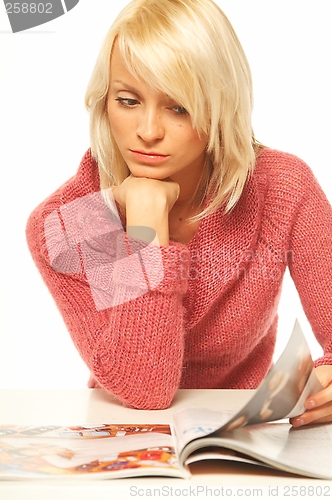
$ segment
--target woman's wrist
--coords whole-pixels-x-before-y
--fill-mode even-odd
[[[126,223],[128,236],[151,243],[151,239],[152,229],[155,233],[155,237],[153,241],[158,244],[164,246],[169,244],[169,231],[168,214],[169,212],[166,199],[161,198],[154,198],[156,199],[147,198],[143,199],[133,198],[126,203]]]

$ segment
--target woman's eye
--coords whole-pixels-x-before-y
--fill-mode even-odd
[[[184,107],[177,105],[175,107],[174,105],[172,109],[178,114],[181,115],[186,115],[188,113],[186,109]]]
[[[130,107],[134,106],[138,104],[138,101],[136,99],[128,98],[123,98],[119,97],[115,99],[118,102],[122,105],[125,106]]]

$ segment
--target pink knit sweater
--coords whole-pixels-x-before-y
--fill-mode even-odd
[[[178,388],[256,388],[270,367],[276,339],[278,305],[284,271],[288,265],[314,333],[324,349],[324,355],[315,364],[332,364],[332,209],[311,171],[302,161],[292,155],[265,148],[257,160],[255,170],[234,210],[226,216],[221,210],[202,220],[198,231],[188,246],[174,242],[160,249],[147,247],[149,266],[158,265],[161,250],[164,276],[152,286],[146,279],[147,289],[126,302],[120,301],[112,306],[109,300],[112,286],[108,277],[95,262],[103,263],[114,251],[114,239],[97,230],[104,218],[91,207],[89,215],[76,213],[72,227],[72,235],[79,226],[85,240],[67,237],[62,219],[72,202],[86,195],[99,191],[99,179],[96,165],[89,150],[83,158],[77,174],[34,210],[27,223],[27,241],[34,260],[61,313],[77,349],[98,383],[126,405],[143,409],[161,409],[169,406]],[[139,286],[133,272],[123,268],[118,274],[127,288]]]

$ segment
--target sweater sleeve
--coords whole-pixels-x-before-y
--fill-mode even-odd
[[[146,244],[144,248],[128,250],[124,231],[105,231],[100,217],[87,224],[80,216],[76,218],[87,233],[83,235],[75,229],[66,233],[66,221],[57,204],[45,203],[35,209],[28,220],[26,233],[29,248],[36,265],[56,303],[78,351],[99,385],[117,397],[123,404],[140,409],[162,409],[169,406],[180,383],[184,348],[184,311],[182,300],[187,288],[187,272],[181,272],[189,263],[187,246],[174,244],[164,247]],[[94,232],[94,238],[89,233],[92,227]],[[127,247],[127,256],[123,251]]]
[[[332,208],[325,195],[309,167],[304,164],[298,181],[299,185],[304,186],[295,219],[294,219],[290,236],[289,269],[299,294],[303,308],[312,327],[314,333],[324,352],[324,356],[315,361],[315,366],[327,364],[332,364]]]

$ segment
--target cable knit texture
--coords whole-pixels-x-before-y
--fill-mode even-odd
[[[253,174],[247,183],[240,200],[233,211],[226,216],[221,209],[201,221],[198,231],[188,246],[175,242],[160,248],[145,245],[138,259],[137,252],[127,251],[132,260],[123,259],[123,248],[127,248],[124,233],[99,211],[109,211],[105,204],[101,208],[92,202],[83,216],[72,219],[70,234],[64,220],[65,214],[75,206],[72,202],[99,191],[98,169],[89,149],[83,158],[76,175],[68,181],[34,210],[27,223],[27,241],[34,260],[61,313],[75,345],[97,383],[117,397],[123,404],[142,409],[161,409],[169,406],[178,388],[256,388],[270,368],[275,345],[277,325],[277,310],[284,272],[288,266],[314,333],[324,350],[324,356],[314,364],[332,364],[332,213],[331,206],[308,166],[295,156],[266,148],[259,154]],[[108,271],[110,261],[116,261],[109,276]],[[120,247],[122,253],[115,259]]]

